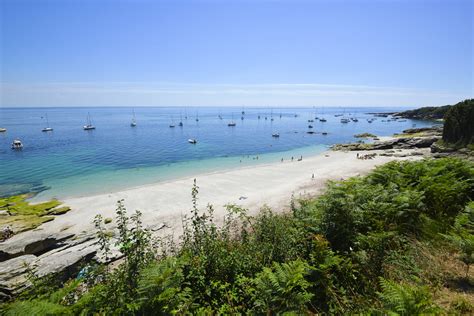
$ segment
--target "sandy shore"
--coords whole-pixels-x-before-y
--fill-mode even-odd
[[[231,203],[236,204],[248,209],[250,214],[255,214],[262,206],[267,205],[277,211],[288,209],[292,194],[296,197],[316,194],[322,190],[328,180],[337,180],[360,174],[365,174],[376,166],[395,159],[421,159],[417,157],[400,158],[379,156],[372,160],[362,160],[356,159],[356,152],[338,152],[328,151],[321,154],[298,161],[287,161],[227,171],[199,175],[195,177],[199,188],[199,204],[202,210],[209,203],[215,207],[216,220],[222,219],[225,212],[225,205]],[[45,224],[39,228],[43,232],[54,232],[65,231],[77,234],[87,232],[93,229],[92,221],[96,214],[100,214],[104,217],[114,218],[116,202],[122,198],[129,213],[135,210],[140,210],[143,214],[143,221],[146,226],[153,229],[165,225],[170,228],[167,232],[180,233],[182,216],[190,213],[191,205],[191,190],[194,177],[159,183],[107,194],[68,199],[63,202],[73,209],[66,214],[58,217],[53,221]]]

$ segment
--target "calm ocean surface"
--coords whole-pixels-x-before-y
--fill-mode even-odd
[[[374,118],[366,112],[384,112],[402,110],[391,108],[351,108],[344,111],[340,108],[313,109],[309,108],[279,108],[273,110],[273,120],[270,108],[162,108],[138,107],[134,109],[137,122],[136,128],[131,128],[132,108],[109,108],[0,108],[0,127],[8,128],[6,133],[0,133],[0,196],[28,192],[40,192],[36,199],[56,197],[60,198],[107,192],[201,173],[279,161],[283,157],[315,155],[335,143],[355,141],[354,134],[368,132],[381,136],[388,136],[407,128],[429,126],[431,122],[406,120],[386,122],[386,118],[378,118],[370,124],[366,118]],[[81,128],[86,122],[88,111],[97,130],[85,131]],[[23,151],[10,150],[10,144],[16,137],[24,143]],[[343,114],[347,117],[357,117],[360,121],[343,124],[334,114]],[[53,132],[40,132],[46,125],[46,113]],[[307,123],[316,116],[326,118],[327,122]],[[313,125],[317,134],[307,134],[309,124]],[[186,141],[190,138],[196,138],[199,142],[194,146]],[[237,127],[227,127],[233,116]],[[280,138],[273,138],[272,133],[280,133]],[[178,126],[182,116],[183,127]],[[169,128],[173,121],[176,127]],[[258,154],[260,159],[251,159]],[[321,135],[324,130],[328,135]]]

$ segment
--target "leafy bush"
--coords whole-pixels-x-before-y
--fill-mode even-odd
[[[384,305],[385,311],[393,312],[399,315],[414,315],[435,314],[441,310],[433,303],[429,288],[425,287],[399,283],[381,278],[380,283],[382,290],[379,295]]]

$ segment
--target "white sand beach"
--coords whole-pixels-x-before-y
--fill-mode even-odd
[[[214,205],[216,218],[219,222],[225,213],[225,205],[231,203],[247,208],[250,214],[255,214],[262,206],[267,205],[278,212],[288,209],[292,194],[296,197],[314,195],[321,191],[328,180],[338,180],[361,174],[365,174],[376,166],[395,159],[420,159],[420,156],[396,157],[377,156],[371,160],[356,159],[357,152],[327,151],[316,156],[304,157],[302,161],[287,161],[232,170],[199,175],[195,177],[199,188],[199,206],[203,211],[208,203]],[[106,194],[67,199],[63,203],[73,209],[66,214],[59,216],[53,221],[42,225],[39,230],[52,233],[66,230],[75,234],[92,231],[94,215],[100,214],[105,218],[114,218],[117,200],[123,199],[129,213],[139,209],[143,214],[143,223],[152,229],[165,225],[170,228],[169,233],[180,234],[182,216],[191,212],[191,193],[194,177],[190,177],[172,181],[159,183]],[[359,151],[360,155],[366,154]]]

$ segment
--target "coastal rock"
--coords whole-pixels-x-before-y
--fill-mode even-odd
[[[368,150],[384,150],[401,149],[424,148],[430,147],[430,146],[441,138],[440,136],[431,136],[427,137],[406,137],[396,138],[384,141],[379,141],[369,144],[351,143],[353,144],[339,144],[332,146],[333,150],[353,151]]]
[[[96,255],[98,247],[95,241],[90,241],[70,247],[60,248],[44,254],[37,259],[35,263],[38,267],[34,272],[39,276],[43,276],[51,274],[57,274],[61,279],[65,280],[74,275],[78,270],[80,265],[91,260]]]
[[[67,233],[50,234],[31,231],[22,234],[16,235],[4,242],[0,244],[0,262],[8,260],[26,254],[39,255],[49,250],[56,248],[61,247],[67,239],[73,238],[75,234]]]
[[[413,134],[422,133],[426,135],[427,137],[430,134],[438,136],[441,136],[443,131],[443,126],[441,125],[435,125],[437,126],[418,128],[414,128],[403,130],[403,134]]]
[[[433,136],[429,137],[415,137],[411,139],[407,139],[405,143],[409,145],[418,148],[426,148],[430,147],[433,143],[437,142],[437,141],[442,138],[439,136]]]
[[[33,272],[37,276],[41,277],[47,275],[53,274],[61,280],[66,280],[74,276],[83,264],[92,260],[97,254],[98,246],[95,240],[84,241],[83,241],[72,246],[67,244],[61,247],[44,253],[44,254],[37,256],[30,254],[23,255],[1,262],[0,263],[0,299],[7,299],[16,295],[22,292],[29,286],[27,276],[29,272]],[[115,258],[119,255],[115,253]]]
[[[436,142],[430,146],[431,153],[451,153],[456,151],[456,149],[454,148],[442,146],[442,145]]]
[[[28,269],[34,267],[34,263],[37,259],[37,257],[33,255],[23,255],[0,263],[0,292],[5,300],[6,299],[15,295],[27,288],[28,284],[27,275]]]

